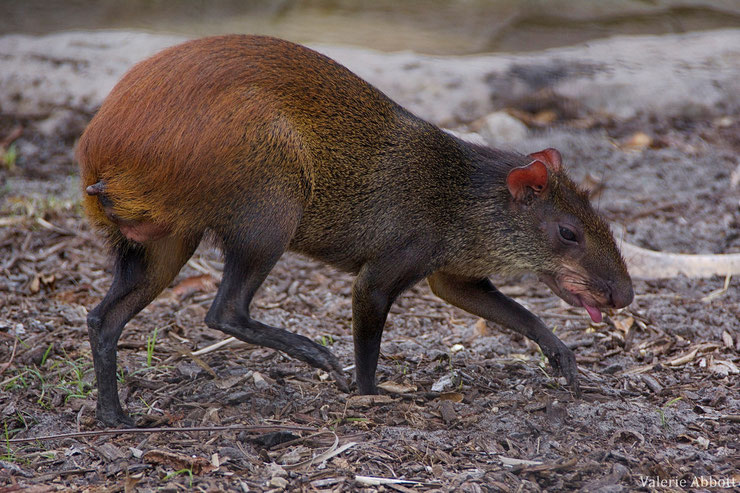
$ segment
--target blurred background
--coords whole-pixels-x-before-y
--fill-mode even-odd
[[[0,0],[0,34],[17,33],[40,34],[66,30],[93,29],[130,29],[195,36],[229,33],[255,33],[272,35],[303,43],[321,43],[355,45],[386,51],[410,50],[430,54],[466,54],[501,51],[526,51],[573,44],[619,34],[662,34],[740,26],[740,0],[429,0],[413,1],[391,0],[10,0]]]

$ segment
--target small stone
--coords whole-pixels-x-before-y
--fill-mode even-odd
[[[452,353],[456,353],[461,351],[465,349],[465,347],[461,344],[458,343],[451,346],[450,351]]]
[[[287,480],[281,477],[275,477],[271,478],[269,482],[269,485],[274,487],[283,489],[287,488],[288,484]]]

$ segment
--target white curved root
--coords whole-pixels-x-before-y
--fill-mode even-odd
[[[731,276],[740,275],[740,253],[726,254],[684,254],[655,251],[639,247],[620,240],[619,246],[627,264],[629,272],[633,277],[647,279],[673,278],[682,275],[692,278],[699,278],[715,276]]]

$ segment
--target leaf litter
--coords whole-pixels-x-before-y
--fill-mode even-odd
[[[36,491],[152,491],[163,488],[238,491],[347,491],[535,491],[552,490],[623,491],[640,489],[640,478],[738,478],[740,415],[737,369],[740,364],[740,280],[728,276],[704,279],[636,280],[636,303],[594,324],[564,304],[532,278],[494,279],[503,290],[531,307],[575,351],[581,371],[584,398],[575,401],[531,342],[445,304],[420,283],[399,299],[388,318],[379,368],[380,396],[345,395],[321,372],[272,350],[233,341],[207,328],[202,320],[214,296],[222,264],[217,250],[204,244],[171,287],[127,325],[119,345],[119,373],[122,403],[140,423],[158,427],[133,432],[104,430],[95,420],[94,380],[85,317],[109,286],[111,266],[104,245],[81,217],[71,145],[42,137],[27,118],[0,116],[0,140],[34,141],[37,155],[19,153],[16,166],[0,171],[5,186],[0,205],[0,410],[5,438],[0,465],[0,489]],[[720,163],[718,190],[728,190],[737,165],[725,157],[740,155],[737,144],[709,122],[694,122],[703,129],[701,138],[650,121],[589,123],[624,145],[627,158],[606,150],[606,171],[621,169],[621,178],[600,179],[600,208],[610,220],[625,223],[633,241],[649,248],[686,251],[687,242],[672,232],[689,224],[695,251],[740,252],[731,199],[720,195],[708,203],[706,182],[693,187],[676,181],[669,202],[662,180],[648,178],[650,160],[676,158],[672,165],[689,175],[708,162]],[[323,342],[351,369],[351,276],[303,257],[287,253],[275,268],[255,300],[256,318]],[[691,148],[690,157],[668,147],[678,139]],[[580,140],[600,138],[580,126],[566,131],[582,133]],[[553,119],[533,119],[538,129]]]

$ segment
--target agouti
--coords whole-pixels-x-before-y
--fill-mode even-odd
[[[103,301],[88,314],[88,325],[98,387],[97,417],[108,426],[133,423],[119,403],[116,379],[116,345],[125,324],[169,285],[206,233],[221,244],[225,259],[222,282],[205,320],[207,325],[250,343],[275,348],[331,373],[345,389],[338,360],[324,347],[300,335],[253,320],[249,308],[253,296],[284,251],[294,250],[357,274],[352,296],[356,381],[360,394],[376,394],[375,376],[383,327],[392,302],[407,288],[426,277],[434,293],[462,309],[516,331],[536,342],[578,395],[578,373],[574,354],[534,315],[496,289],[486,276],[535,272],[567,303],[585,308],[595,322],[601,320],[600,309],[624,307],[633,299],[631,280],[608,227],[589,204],[588,197],[566,175],[558,151],[549,149],[526,156],[467,143],[412,115],[337,62],[302,46],[270,37],[231,35],[194,40],[168,49],[136,65],[116,85],[79,140],[78,153],[86,211],[93,225],[106,233],[115,255],[114,280]]]

